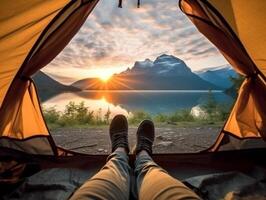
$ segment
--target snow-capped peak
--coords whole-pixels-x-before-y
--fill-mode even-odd
[[[134,67],[147,68],[153,67],[154,64],[153,61],[150,60],[150,59],[146,59],[143,61],[136,61],[134,65]]]
[[[163,54],[163,55],[157,57],[154,62],[149,59],[147,59],[143,61],[137,61],[131,69],[130,72],[134,73],[143,74],[145,73],[150,74],[164,76],[177,76],[175,75],[185,76],[192,73],[189,67],[180,59],[174,56],[170,55]]]
[[[212,67],[204,68],[200,70],[194,71],[194,73],[198,74],[205,73],[209,71],[213,71],[224,70],[232,70],[232,69],[231,65],[227,64],[219,66],[215,67]]]

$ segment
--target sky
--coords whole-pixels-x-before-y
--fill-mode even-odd
[[[48,65],[42,70],[57,80],[65,84],[69,84],[81,79],[89,77],[95,77],[108,76],[114,73],[118,73],[134,65],[135,61],[141,61],[147,58],[154,60],[160,55],[165,53],[173,55],[181,59],[194,71],[206,68],[221,66],[227,63],[223,57],[211,43],[203,36],[180,10],[178,6],[178,0],[142,0],[140,9],[136,7],[137,0],[123,0],[123,9],[117,7],[118,0],[101,0],[92,12],[80,30],[60,54]]]

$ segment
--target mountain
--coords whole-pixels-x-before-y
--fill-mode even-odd
[[[186,65],[184,61],[171,55],[163,54],[155,59],[155,61],[151,61],[149,58],[144,61],[139,61],[135,62],[134,66],[118,74],[113,75],[106,83],[97,78],[89,78],[77,81],[71,85],[84,90],[97,90],[101,89],[120,90],[128,90],[132,89],[137,90],[200,90],[217,89],[221,89],[221,88],[200,78],[199,76],[192,72],[190,68]]]
[[[230,65],[224,65],[219,67],[213,68],[208,68],[198,71],[195,72],[197,75],[206,81],[207,81],[224,89],[230,88],[232,86],[232,82],[229,79],[230,75],[232,77],[236,77],[237,75],[237,74]]]
[[[73,86],[70,86],[64,85],[53,79],[42,71],[39,71],[32,77],[37,87],[38,91],[41,101],[44,101],[58,94],[64,92],[68,92],[79,91],[81,90]]]

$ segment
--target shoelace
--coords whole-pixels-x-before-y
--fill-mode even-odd
[[[137,148],[137,150],[143,149],[147,150],[149,153],[153,153],[151,152],[152,150],[153,141],[144,136],[140,135],[142,136],[139,136],[139,140]]]
[[[125,146],[129,145],[128,144],[128,138],[127,133],[125,136],[124,131],[121,132],[119,132],[112,134],[112,149],[116,148],[118,145],[123,144]]]

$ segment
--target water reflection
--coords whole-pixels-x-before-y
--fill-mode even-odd
[[[83,92],[71,93],[63,93],[56,96],[42,103],[44,107],[48,107],[55,106],[57,110],[63,111],[66,105],[71,101],[78,103],[84,101],[85,105],[89,107],[90,110],[97,112],[106,113],[109,108],[111,110],[112,116],[116,114],[121,114],[128,115],[133,112],[138,110],[142,110],[149,113],[153,115],[159,113],[171,113],[179,109],[190,109],[203,103],[208,99],[208,91],[81,91]],[[233,99],[229,96],[220,91],[213,91],[212,93],[214,98],[218,103],[222,103],[227,104],[232,103]]]

